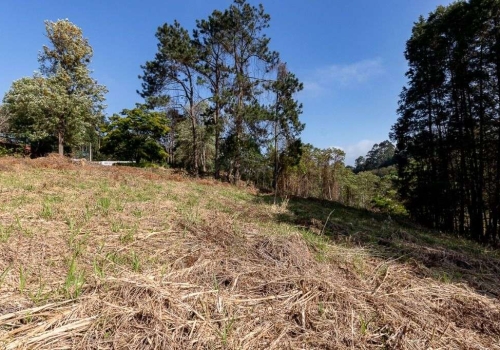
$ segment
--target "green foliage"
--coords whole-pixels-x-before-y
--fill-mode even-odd
[[[23,293],[27,285],[27,276],[29,272],[26,269],[22,264],[19,268],[19,287],[18,287],[20,292]]]
[[[203,173],[207,173],[214,170],[214,135],[208,126],[202,124],[195,127],[197,152],[197,163],[199,167],[199,171]],[[176,139],[175,160],[177,164],[182,164],[185,168],[190,169],[194,167],[193,159],[194,145],[192,141],[192,126],[190,120],[183,120],[176,125]]]
[[[52,136],[57,137],[59,145],[59,153],[62,154],[64,145],[74,146],[82,142],[88,130],[96,127],[102,116],[104,96],[107,91],[105,87],[96,83],[90,76],[89,64],[93,54],[92,48],[83,36],[81,29],[67,20],[60,20],[56,22],[45,21],[46,33],[51,45],[45,46],[39,56],[40,72],[31,77],[26,77],[14,82],[11,88],[6,94],[3,100],[10,119],[10,130],[34,142]]]
[[[185,29],[175,20],[173,25],[165,24],[158,28],[156,35],[159,42],[158,51],[154,59],[141,66],[144,72],[140,79],[143,79],[141,96],[145,98],[157,106],[159,101],[163,103],[165,99],[169,100],[174,108],[190,122],[191,140],[191,170],[196,176],[199,171],[199,162],[198,135],[197,130],[200,123],[200,110],[199,105],[201,101],[198,99],[197,86],[199,75],[198,71],[199,51],[186,29]],[[169,98],[164,97],[170,92]]]
[[[361,156],[356,159],[355,164],[355,172],[368,171],[388,167],[395,164],[395,152],[396,148],[390,141],[386,140],[378,144],[374,144],[372,148],[365,157]]]
[[[349,206],[396,214],[406,215],[406,211],[399,198],[395,185],[397,178],[396,169],[386,170],[384,174],[377,174],[372,171],[365,171],[356,173],[344,165],[345,154],[342,150],[333,148],[319,149],[308,144],[302,146],[300,160],[297,164],[290,167],[286,180],[283,184],[283,190],[285,194],[290,194],[302,197],[312,197],[336,201]]]
[[[405,54],[409,68],[407,72],[408,84],[402,91],[400,97],[399,119],[393,127],[392,139],[397,142],[397,154],[400,192],[412,216],[424,224],[442,230],[453,231],[482,242],[498,243],[500,236],[500,132],[498,121],[498,102],[500,87],[500,41],[498,15],[500,11],[500,2],[495,0],[456,1],[446,7],[440,6],[426,18],[421,17],[414,25],[411,37],[407,42]]]
[[[274,160],[273,173],[273,187],[277,195],[279,187],[279,177],[286,176],[287,169],[300,159],[301,142],[298,136],[305,126],[299,119],[299,116],[302,112],[302,106],[298,101],[294,99],[294,95],[303,89],[303,86],[295,76],[295,75],[287,71],[285,63],[278,66],[277,80],[269,84],[269,89],[276,97],[274,103],[269,107],[273,139],[273,156]]]
[[[279,123],[280,135],[285,133],[297,135],[304,127],[298,120],[300,106],[291,96],[303,87],[291,73],[283,74],[275,84],[271,84],[269,74],[278,64],[278,54],[269,49],[269,38],[263,33],[269,26],[270,18],[261,5],[255,8],[243,0],[237,0],[224,11],[214,11],[207,19],[198,21],[192,35],[177,22],[162,25],[155,34],[159,42],[156,57],[142,66],[144,72],[141,77],[143,81],[141,95],[157,107],[157,101],[168,96],[170,107],[176,110],[183,118],[183,122],[172,127],[175,132],[176,161],[189,169],[195,175],[212,171],[217,178],[223,170],[235,182],[254,173],[255,165],[253,158],[261,156],[260,152],[255,152],[254,146],[263,147],[268,136],[266,128],[269,122]],[[262,96],[267,89],[272,95],[279,94],[279,99],[269,104],[263,101]],[[268,107],[274,104],[271,114]],[[288,147],[280,144],[281,149]]]
[[[9,127],[10,119],[7,109],[5,105],[0,104],[0,133],[4,133],[8,131]]]
[[[23,153],[22,148],[18,147],[13,148],[4,146],[5,145],[0,145],[0,157],[7,156],[19,156],[23,155]]]
[[[148,110],[144,105],[139,105],[131,110],[126,109],[122,111],[121,116],[115,114],[110,118],[110,122],[105,127],[106,134],[103,140],[102,153],[109,155],[121,160],[133,160],[139,164],[142,160],[154,162],[162,162],[166,161],[167,154],[163,144],[163,140],[170,130],[168,126],[168,121],[163,113]]]
[[[78,297],[82,293],[82,289],[85,282],[84,272],[78,270],[78,265],[74,256],[70,261],[68,266],[68,270],[65,281],[64,280],[63,290],[66,296],[66,297],[74,299]]]

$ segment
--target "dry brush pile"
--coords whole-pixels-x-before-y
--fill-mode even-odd
[[[23,160],[6,158],[0,161],[0,349],[237,349],[424,349],[500,349],[500,303],[497,298],[480,294],[466,283],[448,283],[420,275],[418,264],[383,258],[362,247],[335,245],[326,238],[290,224],[276,222],[276,215],[287,208],[267,205],[251,192],[206,180],[194,181],[165,170],[146,170],[73,165],[62,159]]]

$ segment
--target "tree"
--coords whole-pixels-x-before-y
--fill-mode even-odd
[[[363,156],[359,156],[355,161],[355,168],[354,166],[355,172],[360,172],[365,170],[365,168],[366,158]]]
[[[275,191],[275,202],[278,191],[278,177],[280,173],[285,174],[287,165],[295,165],[300,157],[300,140],[298,136],[305,126],[298,118],[302,111],[302,106],[298,101],[294,99],[294,95],[303,89],[303,86],[295,76],[295,75],[287,71],[286,64],[283,63],[278,65],[278,69],[276,81],[270,83],[267,87],[275,96],[274,104],[270,105],[271,122],[272,126],[274,155],[273,180],[273,187]]]
[[[4,97],[4,102],[12,120],[13,130],[24,134],[32,140],[38,140],[49,135],[57,137],[58,141],[59,154],[63,155],[64,145],[76,145],[81,142],[88,130],[96,127],[102,119],[104,96],[107,91],[105,87],[98,84],[90,75],[89,65],[93,54],[92,48],[83,36],[81,29],[67,20],[60,20],[56,22],[45,21],[47,36],[52,46],[45,46],[39,56],[40,68],[41,73],[29,78],[23,78],[14,82],[10,90]]]
[[[155,59],[140,67],[145,71],[140,77],[143,81],[140,95],[144,98],[150,98],[169,94],[174,106],[182,111],[181,114],[185,115],[190,121],[192,144],[192,163],[191,170],[194,175],[199,175],[199,160],[198,137],[197,131],[199,123],[198,105],[197,85],[199,74],[199,52],[197,47],[193,42],[188,32],[175,20],[173,25],[165,24],[158,28],[156,35],[159,42]]]
[[[130,110],[126,109],[121,112],[121,116],[116,114],[111,117],[109,124],[104,128],[105,134],[101,151],[103,153],[117,157],[122,160],[134,160],[137,164],[143,160],[161,162],[165,162],[168,154],[165,149],[164,141],[170,130],[166,116],[160,112],[148,110],[145,105],[139,105],[135,108]]]
[[[285,156],[289,159],[297,156],[300,146],[297,137],[303,126],[298,120],[301,107],[291,96],[303,88],[294,75],[285,71],[279,83],[273,84],[270,75],[279,62],[277,53],[269,49],[269,39],[264,32],[269,26],[270,16],[264,12],[262,5],[252,6],[244,0],[236,0],[225,11],[214,11],[207,19],[198,20],[191,36],[176,20],[172,25],[165,24],[157,30],[158,50],[154,59],[143,66],[142,87],[140,94],[153,107],[158,108],[156,101],[168,98],[171,106],[178,110],[178,114],[190,122],[190,140],[186,139],[186,123],[182,122],[176,127],[172,128],[176,141],[175,147],[183,164],[188,164],[194,175],[209,168],[217,179],[223,171],[230,181],[238,182],[242,178],[255,172],[257,159],[266,159],[262,152],[267,144],[269,123],[276,123],[276,139],[280,139],[281,158],[285,164]],[[279,94],[281,98],[272,103],[268,96]],[[210,140],[213,144],[213,150],[205,143]],[[190,148],[190,161],[186,157],[186,152]],[[274,103],[271,114],[268,107]]]
[[[405,52],[409,67],[407,74],[408,83],[400,95],[399,119],[393,127],[391,137],[397,144],[396,156],[399,172],[400,193],[406,202],[411,215],[423,223],[439,229],[456,232],[482,242],[496,243],[500,237],[500,25],[500,2],[496,0],[471,0],[456,2],[446,7],[440,6],[426,18],[422,17],[415,24]]]
[[[228,22],[224,20],[224,14],[220,11],[216,10],[205,20],[201,20],[197,21],[196,29],[193,34],[195,41],[200,53],[200,63],[199,70],[202,77],[202,81],[210,90],[212,96],[208,99],[213,103],[210,109],[211,123],[214,129],[214,176],[216,179],[220,178],[221,163],[220,156],[220,140],[225,128],[226,121],[223,114],[223,110],[228,104],[231,93],[229,84],[230,68],[227,61],[228,55],[222,44],[225,41],[224,34],[229,28],[227,28]]]
[[[394,164],[395,146],[389,141],[387,140],[375,145],[372,148],[367,154],[362,163],[363,169],[367,171],[389,166]]]
[[[236,183],[241,177],[241,169],[245,145],[253,144],[255,140],[250,140],[253,136],[248,135],[249,131],[259,134],[259,124],[267,115],[261,107],[257,98],[261,91],[264,80],[260,72],[266,73],[278,63],[278,54],[268,48],[270,39],[262,32],[269,27],[270,16],[266,14],[262,5],[255,7],[250,5],[244,0],[236,0],[221,16],[221,20],[225,23],[223,33],[220,37],[222,46],[229,57],[229,66],[231,70],[231,87],[232,95],[227,106],[227,110],[232,119],[231,131],[234,147],[229,171]]]

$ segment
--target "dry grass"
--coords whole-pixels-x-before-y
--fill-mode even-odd
[[[273,208],[251,192],[206,180],[193,181],[164,170],[148,170],[73,165],[60,158],[25,160],[6,158],[0,161],[0,348],[11,349],[272,349],[500,349],[500,303],[498,298],[478,291],[465,278],[461,281],[445,281],[425,275],[421,263],[384,257],[363,246],[339,244],[289,223],[277,221],[286,208]]]

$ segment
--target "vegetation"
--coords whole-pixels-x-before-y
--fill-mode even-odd
[[[284,131],[298,135],[304,126],[297,120],[301,108],[292,96],[303,87],[294,75],[286,71],[284,64],[279,64],[279,54],[269,49],[269,39],[265,35],[265,31],[269,26],[270,16],[264,12],[262,5],[254,7],[242,0],[235,0],[226,11],[215,11],[205,20],[199,20],[191,36],[178,22],[165,24],[158,29],[156,36],[159,40],[158,51],[154,59],[143,66],[144,71],[141,95],[155,107],[168,96],[169,106],[189,122],[190,134],[190,157],[184,163],[194,176],[212,169],[216,179],[224,172],[229,180],[236,183],[241,179],[251,180],[256,157],[263,159],[262,151],[272,146],[266,142],[274,137],[276,146],[279,137]],[[212,157],[208,159],[203,145],[209,141],[214,143]],[[262,98],[264,90],[270,92],[277,98],[267,104]],[[272,71],[279,71],[274,81],[271,75]],[[274,123],[271,128],[274,136],[268,130],[268,123]]]
[[[0,186],[2,193],[0,235],[0,343],[8,349],[23,348],[205,348],[219,349],[324,348],[350,349],[355,348],[496,348],[500,334],[499,271],[500,256],[478,244],[423,229],[412,223],[323,200],[291,198],[274,206],[272,196],[206,179],[196,180],[170,170],[117,167],[77,166],[57,156],[33,159],[0,158]]]
[[[274,192],[276,202],[279,196],[313,196],[365,208],[404,213],[392,188],[393,174],[389,170],[383,180],[369,174],[355,175],[343,165],[344,153],[334,149],[321,150],[301,143],[300,134],[305,125],[299,119],[303,107],[295,97],[304,86],[269,46],[270,40],[265,33],[271,19],[262,6],[254,7],[242,0],[236,0],[227,10],[213,12],[207,19],[197,20],[195,29],[191,34],[177,22],[159,27],[157,32],[158,50],[154,58],[143,66],[141,95],[146,101],[133,109],[127,109],[103,122],[99,118],[104,88],[95,84],[88,74],[92,50],[79,28],[67,21],[47,22],[47,30],[54,49],[45,48],[40,57],[42,74],[15,82],[11,91],[6,94],[3,108],[10,116],[8,130],[32,142],[32,150],[41,155],[51,149],[49,144],[58,140],[60,154],[62,150],[62,141],[71,146],[73,155],[89,155],[90,151],[84,144],[94,145],[94,159],[110,158],[140,162],[153,162],[186,169],[194,175],[209,175],[235,183],[244,180]],[[355,172],[383,167],[389,164],[395,147],[386,140],[368,155],[366,163],[357,167]],[[83,107],[92,114],[80,114]]]
[[[40,66],[40,72],[31,77],[26,77],[14,82],[10,90],[5,96],[3,101],[10,118],[11,130],[22,137],[32,141],[37,141],[52,136],[57,138],[59,154],[63,155],[65,145],[75,146],[79,144],[89,129],[96,128],[98,123],[102,118],[103,102],[106,89],[91,78],[88,66],[92,57],[92,49],[87,40],[83,38],[82,30],[67,20],[60,20],[56,22],[46,21],[46,33],[52,47],[44,46],[39,58]]]
[[[500,42],[498,18],[500,11],[500,2],[485,0],[458,1],[447,7],[439,7],[425,19],[421,17],[415,25],[405,53],[410,68],[407,73],[408,85],[402,92],[399,111],[400,117],[394,126],[392,136],[397,143],[397,154],[401,193],[412,216],[429,226],[448,231],[452,231],[485,243],[498,243],[500,236],[500,144],[499,111],[498,107],[500,95]]]
[[[386,140],[378,144],[375,144],[365,157],[361,156],[356,159],[354,172],[369,171],[374,170],[391,166],[395,164],[395,154],[396,148],[390,141]]]
[[[302,104],[296,98],[304,86],[272,47],[266,33],[271,21],[262,5],[252,6],[245,0],[236,0],[225,10],[215,10],[205,19],[196,20],[192,33],[176,22],[164,24],[157,29],[158,51],[142,68],[140,96],[145,100],[106,119],[103,114],[106,89],[91,77],[90,65],[93,51],[81,29],[67,20],[45,23],[49,43],[39,55],[40,72],[13,82],[0,107],[0,311],[0,348],[188,348],[221,349],[328,348],[342,349],[499,348],[500,329],[500,254],[494,247],[500,243],[500,0],[457,1],[418,20],[407,43],[408,83],[400,95],[399,117],[388,140],[376,144],[352,166],[345,166],[345,151],[335,148],[321,149],[300,140]],[[130,167],[102,167],[59,156],[89,153],[93,146],[98,158],[134,161],[137,167],[152,165],[150,170]],[[49,153],[57,145],[59,155],[30,160],[19,156],[31,152],[32,156]]]
[[[139,105],[131,110],[122,110],[122,116],[117,115],[113,115],[110,119],[109,123],[104,127],[105,136],[102,141],[103,145],[100,152],[112,155],[117,159],[133,159],[137,164],[144,160],[148,161],[165,162],[167,159],[167,154],[164,147],[164,140],[169,132],[168,121],[162,113],[158,112],[150,111],[143,105]]]
[[[325,149],[319,149],[308,144],[301,147],[301,158],[297,164],[286,169],[286,173],[280,177],[279,187],[280,193],[307,198],[308,197],[331,200],[350,206],[401,215],[405,215],[406,211],[399,200],[395,184],[397,177],[397,170],[393,167],[385,167],[356,173],[353,169],[344,165],[345,154],[342,150],[333,148]],[[373,150],[366,155],[367,163],[374,162],[371,158],[374,154]],[[378,145],[374,145],[374,149],[378,149]],[[385,166],[385,161],[380,164]]]

